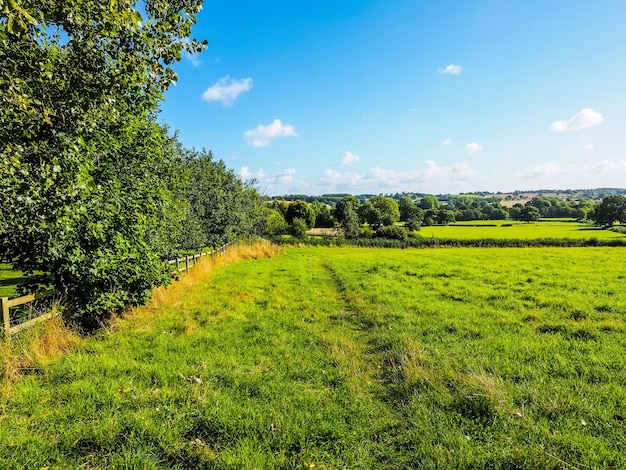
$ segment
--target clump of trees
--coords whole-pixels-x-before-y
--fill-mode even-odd
[[[589,215],[589,218],[594,221],[597,225],[606,227],[614,225],[616,222],[620,224],[626,224],[626,196],[616,194],[607,196],[602,199],[601,203],[594,208]]]
[[[623,195],[615,194],[607,196],[599,205],[585,199],[576,200],[539,196],[532,198],[525,204],[516,204],[511,207],[504,207],[499,200],[475,194],[447,195],[443,201],[432,195],[419,195],[403,193],[391,197],[379,195],[356,196],[348,195],[325,195],[320,198],[331,203],[321,201],[309,196],[297,200],[295,195],[271,201],[264,210],[266,215],[265,223],[267,235],[290,233],[301,237],[313,226],[310,220],[305,224],[298,222],[298,227],[294,227],[293,218],[287,216],[288,210],[302,212],[308,204],[315,214],[314,227],[333,227],[346,238],[373,237],[402,239],[408,234],[386,229],[399,221],[403,224],[402,230],[412,232],[419,230],[421,226],[440,225],[473,220],[504,220],[511,219],[526,222],[531,222],[550,217],[575,218],[580,221],[593,220],[599,225],[609,226],[616,222],[624,224]],[[296,218],[306,220],[306,216]]]
[[[180,58],[182,52],[197,53],[207,44],[188,38],[202,0],[132,0],[112,3],[93,0],[68,0],[60,1],[18,0],[9,2],[0,13],[0,209],[0,256],[30,277],[28,289],[52,287],[64,292],[79,322],[88,327],[128,305],[141,304],[148,298],[151,288],[168,282],[174,276],[165,260],[178,249],[222,243],[256,228],[260,214],[259,197],[253,187],[245,184],[209,153],[185,150],[167,128],[157,123],[158,105],[166,89],[177,77],[169,66]]]

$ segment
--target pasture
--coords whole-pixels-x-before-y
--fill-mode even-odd
[[[626,235],[599,228],[592,225],[564,219],[546,219],[536,222],[527,223],[508,220],[494,221],[478,221],[458,222],[445,226],[423,226],[417,233],[420,237],[429,238],[454,239],[484,239],[488,238],[499,239],[525,239],[560,238],[583,239],[595,238],[603,240],[610,239],[625,239]]]
[[[10,264],[0,263],[0,297],[8,297],[12,296],[15,292],[15,287],[20,281],[22,277],[22,272],[12,270]]]
[[[0,402],[0,468],[468,468],[523,469],[626,468],[626,306],[624,248],[463,248],[410,250],[306,247],[287,248],[271,257],[241,254],[237,262],[213,269],[199,267],[179,283],[158,291],[151,305],[134,310],[105,331],[86,339],[60,358],[37,361],[11,382],[5,377],[5,391]],[[226,257],[237,257],[235,248]]]

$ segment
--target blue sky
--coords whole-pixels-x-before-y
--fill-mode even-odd
[[[175,130],[185,146],[209,149],[245,179],[255,177],[265,194],[381,193],[408,192],[444,193],[610,187],[626,187],[626,0],[387,0],[205,1],[192,36],[210,41],[208,50],[177,63],[178,84],[167,91],[160,118]]]

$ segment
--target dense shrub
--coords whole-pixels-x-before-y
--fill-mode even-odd
[[[397,240],[405,240],[409,237],[406,229],[402,227],[393,225],[391,226],[383,226],[377,229],[374,235],[377,238],[383,238]]]

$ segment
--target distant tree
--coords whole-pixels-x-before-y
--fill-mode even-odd
[[[370,225],[374,230],[382,226],[388,226],[399,220],[400,215],[397,202],[391,198],[383,196],[372,196],[368,201],[359,208],[359,218]]]
[[[621,224],[626,224],[626,196],[616,194],[604,197],[599,205],[589,214],[589,218],[595,222],[598,226],[610,226],[617,222]]]
[[[454,211],[450,210],[441,210],[437,212],[436,220],[438,224],[442,225],[446,225],[455,221],[455,216]]]
[[[400,221],[407,221],[410,219],[418,220],[418,224],[422,222],[424,215],[424,210],[417,205],[410,197],[406,196],[401,196],[398,202],[398,206],[400,213]]]
[[[526,203],[526,206],[532,206],[538,209],[540,217],[548,217],[550,209],[552,205],[552,199],[541,196],[536,196]]]
[[[333,213],[334,217],[337,222],[341,224],[345,217],[347,217],[348,212],[351,211],[357,213],[361,203],[356,197],[350,195],[345,197],[344,197],[336,203]]]
[[[516,203],[508,210],[509,214],[509,217],[514,220],[521,220],[521,213],[524,208],[524,205],[520,203]]]
[[[422,198],[419,202],[418,206],[424,210],[435,210],[439,208],[441,204],[437,198],[437,197],[431,195],[427,195]]]
[[[540,219],[540,213],[538,208],[534,206],[530,205],[526,205],[520,212],[518,221],[520,220],[528,223],[532,221],[536,221]]]
[[[333,227],[334,221],[330,208],[328,204],[316,201],[311,204],[311,206],[315,213],[315,227],[319,227],[328,228]]]
[[[308,229],[314,227],[315,221],[315,213],[313,209],[310,204],[302,200],[298,200],[289,204],[286,212],[285,219],[292,226],[294,219],[300,219],[305,222]]]
[[[345,238],[351,239],[358,238],[360,234],[360,230],[361,226],[357,212],[350,208],[345,216],[339,225],[340,228]]]
[[[264,228],[263,232],[268,235],[272,236],[280,235],[288,232],[289,226],[285,220],[282,214],[279,210],[275,209],[267,208],[263,208],[264,224]]]
[[[416,231],[420,229],[421,221],[417,219],[413,218],[409,218],[405,223],[405,227],[410,231]]]

